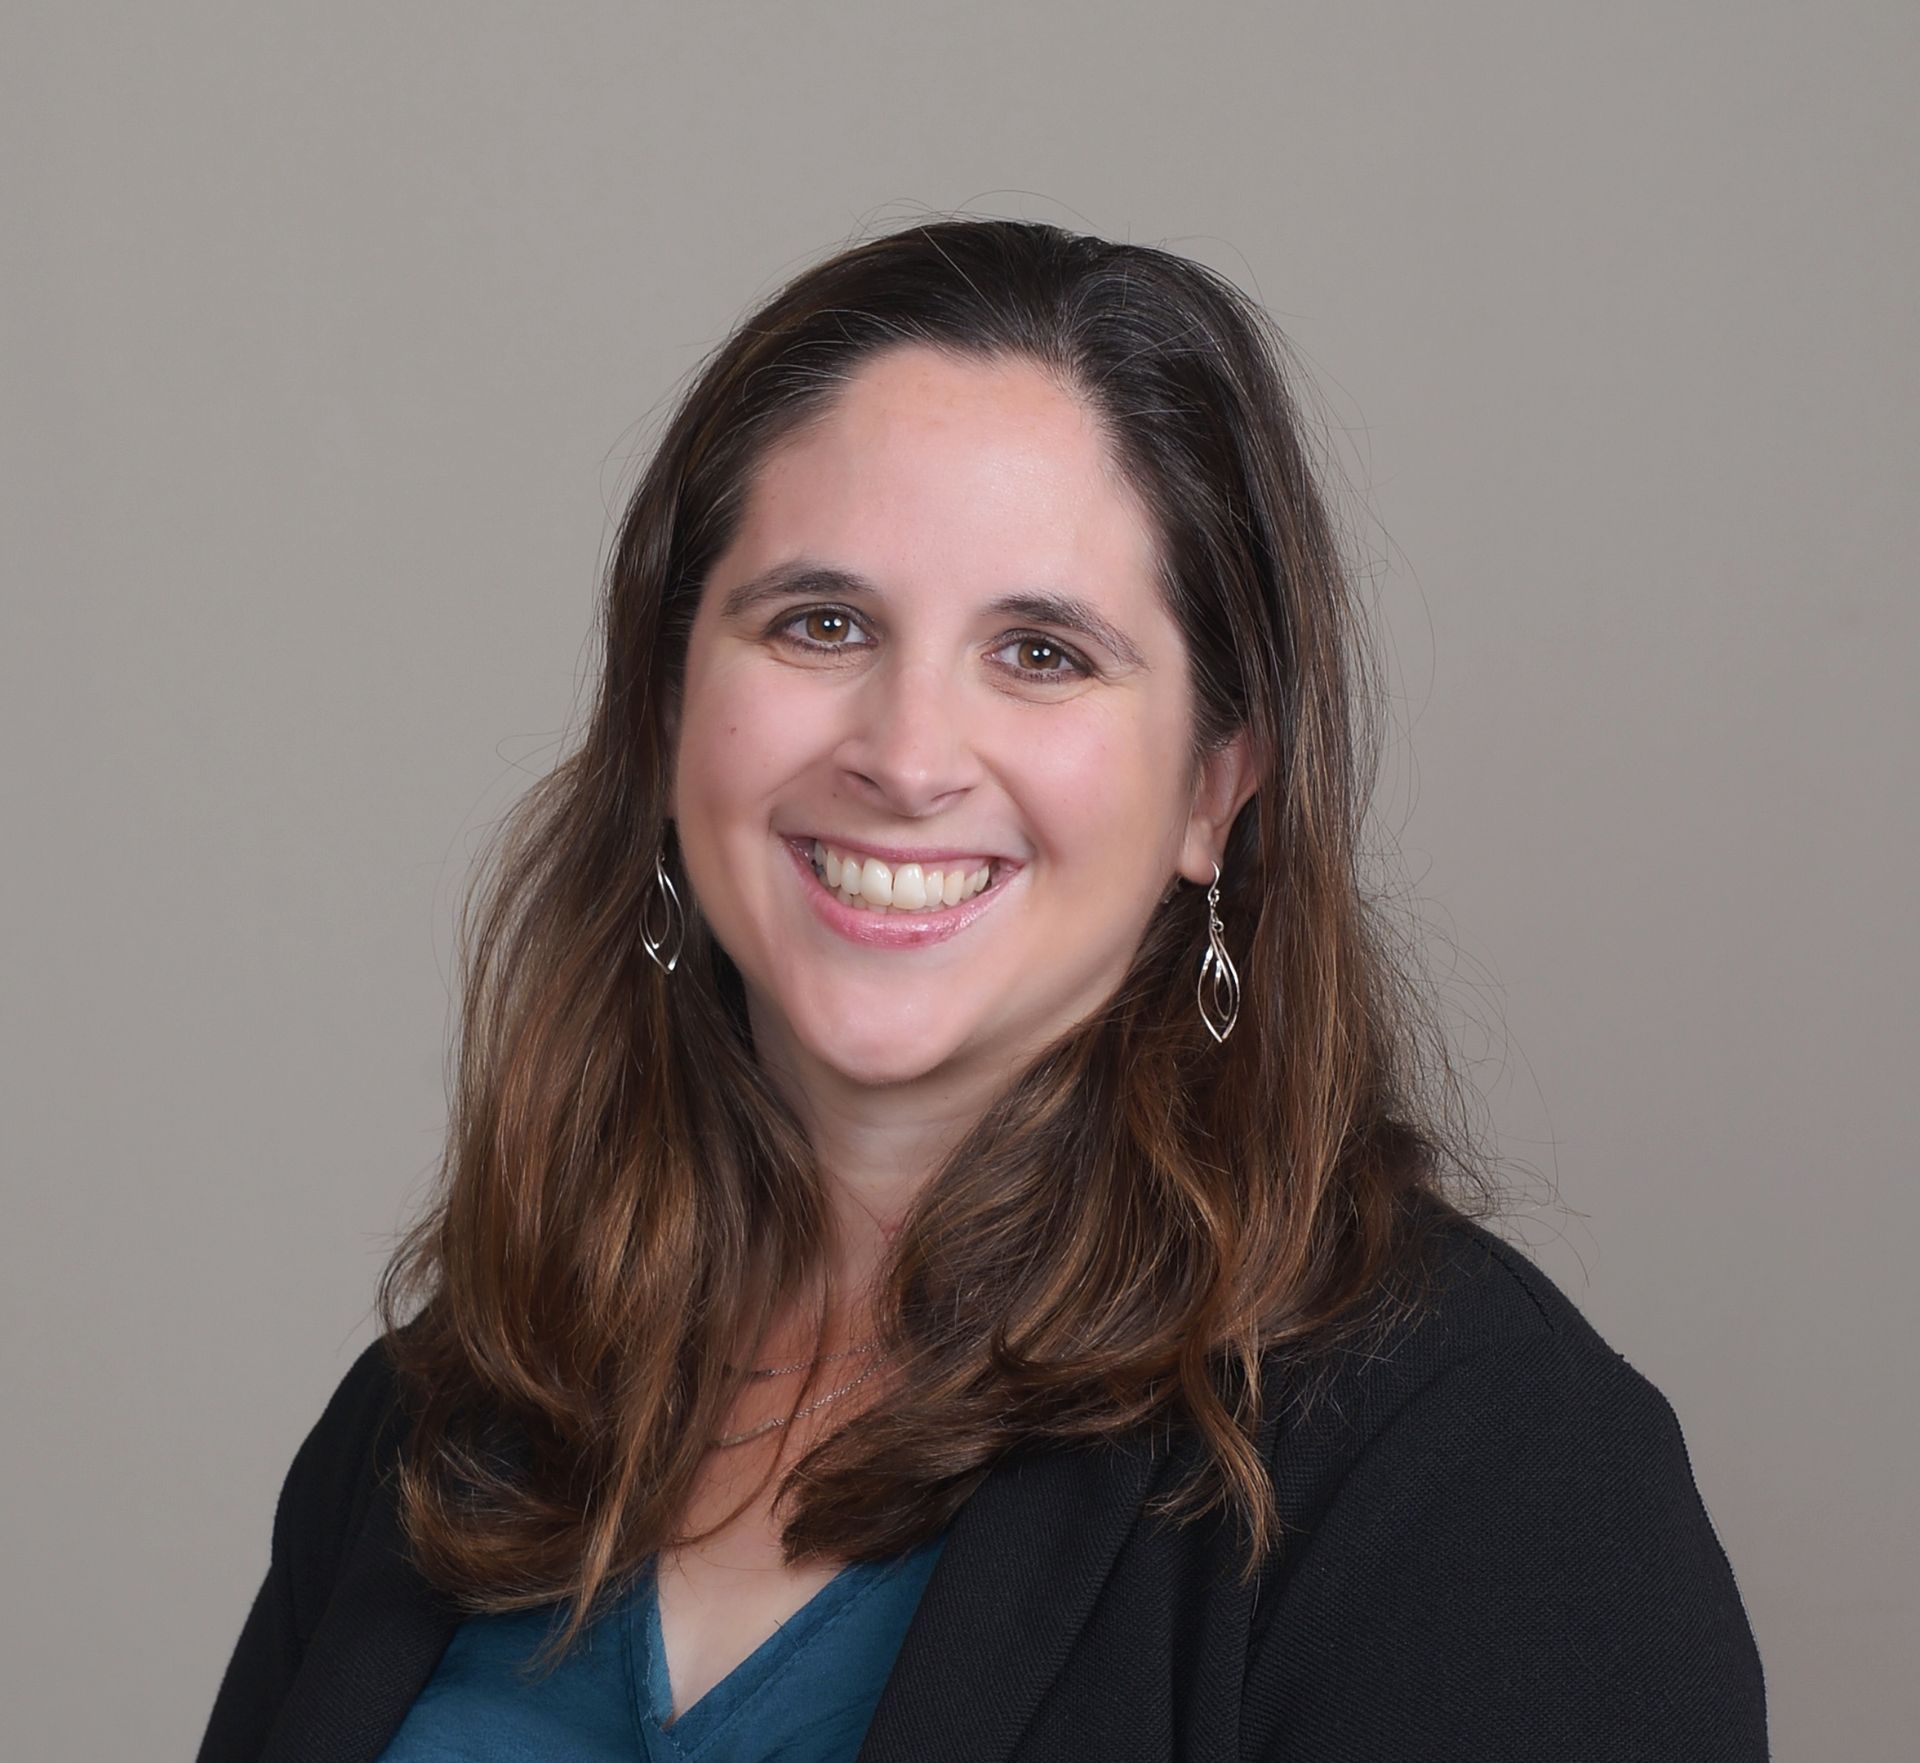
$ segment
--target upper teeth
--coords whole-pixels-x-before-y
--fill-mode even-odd
[[[987,887],[993,865],[990,859],[970,867],[962,863],[936,868],[911,862],[894,866],[874,857],[840,853],[817,840],[812,842],[812,859],[816,870],[847,904],[864,909],[887,908],[910,911],[933,910],[956,905]]]

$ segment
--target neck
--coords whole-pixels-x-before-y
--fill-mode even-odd
[[[978,1121],[1010,1074],[1003,1071],[943,1069],[921,1078],[878,1086],[853,1082],[756,1019],[754,1040],[764,1067],[804,1126],[826,1183],[828,1268],[843,1305],[858,1298],[860,1308],[891,1254],[893,1242],[917,1198],[945,1160]]]

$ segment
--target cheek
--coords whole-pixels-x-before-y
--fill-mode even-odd
[[[678,752],[679,797],[683,810],[698,805],[710,808],[756,801],[801,762],[800,734],[805,721],[792,714],[784,693],[743,668],[714,670],[687,693]]]
[[[1174,777],[1168,760],[1171,749],[1151,724],[1129,720],[1091,716],[1082,721],[1058,718],[1044,739],[1028,739],[1018,746],[1014,762],[1034,842],[1063,866],[1122,865],[1120,872],[1151,863],[1174,813]]]

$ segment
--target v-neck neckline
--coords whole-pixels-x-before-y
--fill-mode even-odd
[[[915,1611],[859,1752],[861,1763],[1005,1763],[1067,1656],[1126,1540],[1141,1520],[1142,1503],[1167,1457],[1162,1429],[1142,1429],[1103,1444],[1024,1445],[995,1462],[955,1515],[948,1543]],[[373,1763],[424,1688],[467,1612],[423,1577],[412,1561],[390,1474],[372,1488],[367,1518],[355,1536],[262,1751],[263,1763]],[[634,1689],[641,1663],[628,1645],[630,1720],[637,1742],[649,1729]],[[1261,1436],[1268,1451],[1282,1410],[1276,1405]],[[644,1641],[628,1620],[627,1640]]]
[[[890,1561],[849,1563],[676,1717],[672,1711],[672,1690],[665,1652],[654,1565],[648,1565],[628,1606],[626,1636],[633,1711],[650,1755],[694,1760],[764,1692],[781,1678],[792,1657],[839,1622],[857,1604],[863,1593],[900,1568],[908,1557]]]

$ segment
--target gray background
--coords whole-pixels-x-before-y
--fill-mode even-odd
[[[703,4],[12,6],[0,50],[6,175],[4,1004],[4,1709],[11,1757],[187,1756],[261,1569],[280,1475],[371,1323],[373,1280],[439,1149],[455,897],[484,828],[555,755],[579,709],[608,517],[679,378],[759,295],[840,240],[947,207],[1055,220],[1186,251],[1265,300],[1311,365],[1390,658],[1395,717],[1379,801],[1470,1068],[1529,1203],[1508,1225],[1676,1407],[1767,1664],[1779,1757],[1894,1759],[1915,1730],[1915,930],[1915,90],[1920,17],[1907,3],[1233,5]]]

